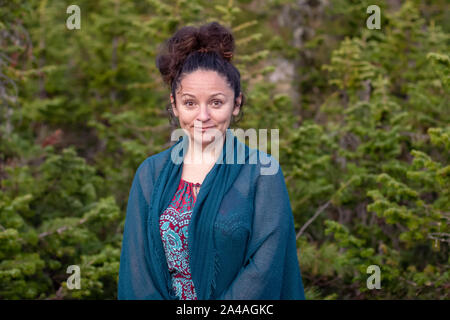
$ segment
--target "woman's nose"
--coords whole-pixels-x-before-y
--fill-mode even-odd
[[[205,104],[201,104],[199,114],[198,113],[197,119],[202,121],[204,122],[210,118],[209,110],[207,105]]]

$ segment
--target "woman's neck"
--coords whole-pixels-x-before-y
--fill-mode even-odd
[[[216,162],[223,148],[224,139],[223,141],[214,141],[210,143],[205,145],[201,145],[200,143],[190,141],[190,146],[189,144],[188,150],[184,159],[185,163],[195,165],[208,165]]]

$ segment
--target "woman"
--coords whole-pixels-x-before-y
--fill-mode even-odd
[[[120,263],[118,290],[118,299],[164,299],[185,300],[202,299],[305,299],[303,285],[298,262],[293,218],[289,199],[281,168],[274,174],[261,174],[265,166],[259,159],[265,156],[278,166],[276,159],[256,149],[252,149],[239,141],[229,130],[230,124],[241,111],[244,100],[240,84],[240,73],[231,62],[234,49],[234,40],[230,31],[216,22],[199,27],[183,27],[166,42],[164,49],[157,59],[157,65],[164,79],[171,88],[170,100],[173,113],[184,133],[171,148],[147,158],[137,169],[129,195]],[[183,161],[173,161],[178,155]]]

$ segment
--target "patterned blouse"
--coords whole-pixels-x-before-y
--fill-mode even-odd
[[[198,191],[201,184],[189,182],[181,179],[177,190],[170,204],[160,217],[160,232],[170,273],[172,280],[172,286],[175,293],[181,300],[197,300],[193,281],[192,280],[189,265],[188,238],[188,227]]]

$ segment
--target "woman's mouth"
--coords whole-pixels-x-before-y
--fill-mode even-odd
[[[213,128],[213,126],[208,126],[210,127],[194,127],[195,129],[199,131],[204,132],[209,129]]]

